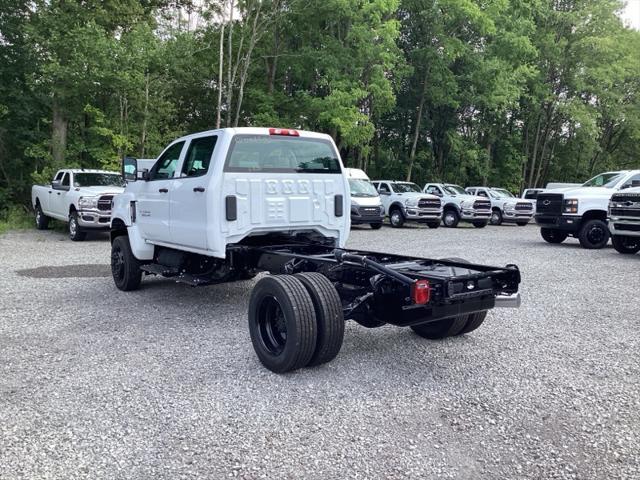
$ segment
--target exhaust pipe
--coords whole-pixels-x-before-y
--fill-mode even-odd
[[[521,298],[520,293],[516,293],[511,295],[497,295],[495,299],[495,308],[519,308],[521,304]]]

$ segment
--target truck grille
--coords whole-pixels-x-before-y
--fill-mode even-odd
[[[361,216],[365,216],[380,215],[380,207],[374,206],[372,207],[360,207],[359,206],[358,211]]]
[[[616,202],[622,203],[625,202],[630,202],[639,203],[640,201],[640,193],[635,194],[631,193],[617,193],[619,194],[614,194],[611,199],[611,201]]]
[[[640,232],[640,224],[628,224],[614,223],[614,226],[616,230],[623,231],[627,231]]]
[[[103,211],[109,211],[111,210],[111,206],[113,195],[104,195],[106,196],[101,196],[98,201],[97,206],[98,210]]]
[[[533,209],[533,205],[532,203],[524,202],[520,202],[522,203],[517,203],[515,207],[516,210],[527,211],[532,211]]]
[[[476,210],[485,210],[490,211],[491,209],[491,205],[490,201],[484,200],[478,200],[474,202],[474,204],[473,208]]]
[[[441,201],[438,199],[427,199],[423,198],[419,200],[418,206],[419,208],[436,209],[440,209],[441,205]]]
[[[635,209],[631,208],[628,209],[624,208],[611,208],[610,211],[610,215],[614,216],[631,217],[636,217],[640,218],[640,207],[639,207]]]
[[[537,198],[536,205],[536,214],[542,214],[561,215],[562,213],[563,200],[564,198],[563,194],[558,194],[540,193]]]

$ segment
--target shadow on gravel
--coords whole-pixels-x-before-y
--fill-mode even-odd
[[[29,269],[17,270],[16,273],[21,276],[32,278],[37,278],[44,279],[49,278],[53,279],[60,278],[86,278],[107,277],[111,276],[111,272],[110,265],[106,264],[82,264],[80,265],[50,266],[45,266]]]

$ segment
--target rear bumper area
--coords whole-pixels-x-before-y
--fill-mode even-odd
[[[570,233],[576,233],[579,229],[581,221],[581,216],[560,215],[535,214],[535,221],[540,227],[561,230]]]
[[[78,211],[78,224],[82,229],[105,230],[109,230],[111,218],[110,212],[99,211],[95,210]]]

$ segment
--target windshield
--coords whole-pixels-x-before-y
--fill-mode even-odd
[[[612,188],[620,181],[624,174],[620,172],[610,172],[598,175],[589,180],[582,185],[584,187],[599,187]]]
[[[236,135],[232,142],[225,166],[225,172],[260,172],[283,173],[341,173],[341,169],[337,154],[331,143],[327,140],[296,137],[289,137],[269,135]]]
[[[358,197],[375,197],[379,195],[373,186],[369,181],[361,179],[349,179],[350,190],[351,196]]]
[[[416,192],[421,193],[421,191],[419,187],[414,183],[406,182],[401,182],[403,183],[398,182],[393,184],[393,188],[396,193],[405,193]]]
[[[117,174],[101,173],[76,173],[74,176],[74,187],[104,186],[115,186],[119,187],[123,186],[123,181],[121,176]]]
[[[490,193],[493,198],[514,198],[514,195],[510,192],[504,189],[494,189],[490,190]]]
[[[467,192],[461,187],[457,185],[453,185],[449,184],[447,185],[443,185],[443,187],[446,193],[453,195],[461,194],[463,195],[467,195]]]

